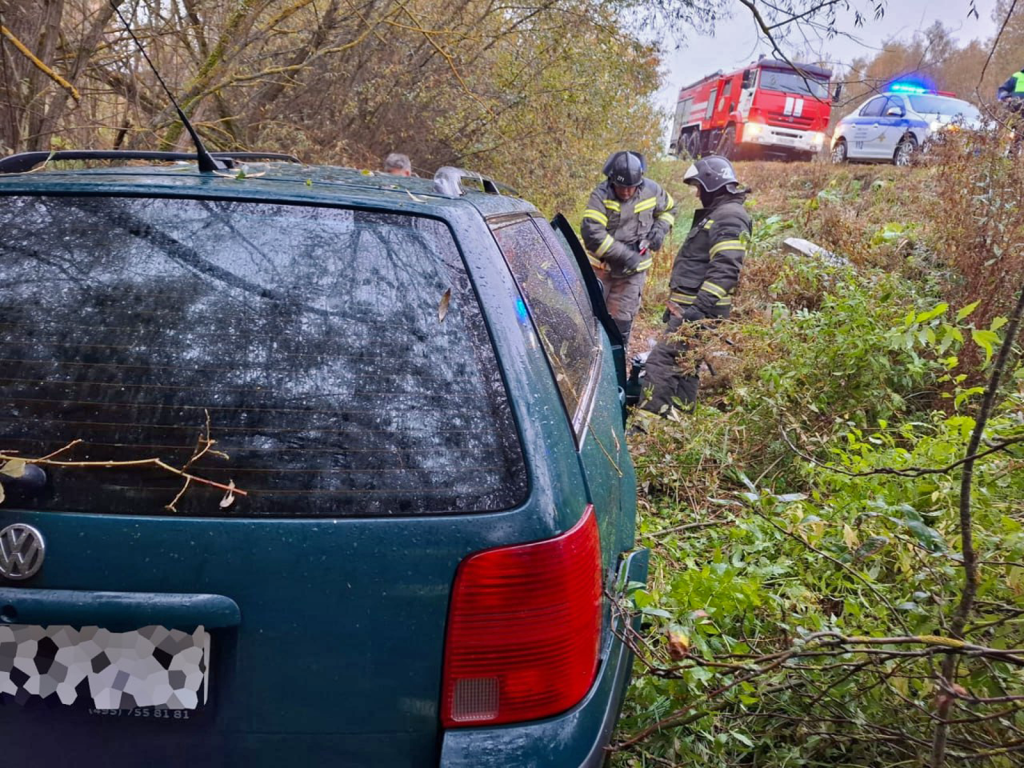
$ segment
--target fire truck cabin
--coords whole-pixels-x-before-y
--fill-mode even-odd
[[[741,70],[726,75],[720,71],[681,89],[675,115],[670,151],[677,155],[687,154],[693,157],[718,153],[734,159],[768,155],[793,159],[809,159],[820,152],[825,142],[833,98],[830,92],[831,71],[816,66],[803,64],[791,65],[785,62],[771,59],[763,59]]]

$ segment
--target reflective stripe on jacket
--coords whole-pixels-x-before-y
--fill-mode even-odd
[[[617,198],[610,182],[606,181],[599,185],[590,196],[581,222],[581,235],[592,265],[597,269],[610,269],[613,274],[620,273],[640,241],[653,239],[656,234],[664,237],[675,223],[676,204],[671,195],[652,180],[644,179],[630,200],[621,201]],[[652,267],[653,259],[648,257],[636,267],[638,272]]]
[[[670,280],[671,300],[680,305],[695,305],[707,315],[720,316],[727,315],[736,289],[746,249],[746,238],[752,230],[751,218],[744,207],[745,194],[721,196],[712,207],[695,211],[692,228],[676,256]]]

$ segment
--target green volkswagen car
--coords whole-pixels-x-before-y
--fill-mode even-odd
[[[309,167],[283,157],[218,155],[223,171],[203,171],[185,154],[64,152],[15,155],[0,161],[0,745],[11,765],[131,767],[183,766],[570,767],[601,765],[632,666],[613,604],[631,583],[646,581],[646,552],[635,548],[636,484],[623,430],[625,372],[622,344],[574,232],[491,180],[449,167],[429,179],[403,179],[332,167]]]

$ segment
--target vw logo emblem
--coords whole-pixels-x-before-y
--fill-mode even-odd
[[[0,531],[0,576],[12,580],[23,580],[32,577],[41,569],[45,556],[45,542],[40,532],[34,527],[23,524],[13,524]]]

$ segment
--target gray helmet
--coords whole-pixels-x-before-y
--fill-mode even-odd
[[[646,161],[641,153],[630,151],[619,151],[610,156],[603,169],[604,174],[613,185],[625,187],[635,187],[641,183],[646,169]]]
[[[684,182],[693,185],[699,185],[708,195],[725,188],[731,193],[739,192],[740,186],[733,167],[729,160],[722,156],[712,155],[701,158],[694,162],[684,175]]]

